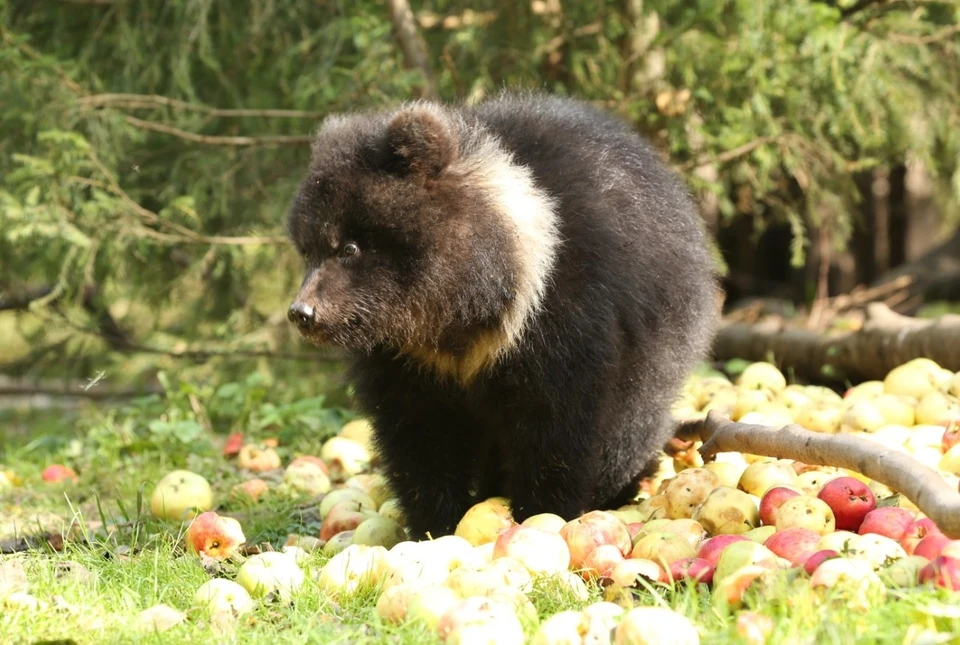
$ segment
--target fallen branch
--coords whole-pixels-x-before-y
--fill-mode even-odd
[[[820,333],[792,326],[780,319],[768,319],[755,324],[725,323],[719,328],[714,340],[713,355],[715,359],[771,360],[803,378],[817,380],[826,378],[839,381],[882,380],[890,370],[912,359],[924,357],[932,359],[946,369],[960,372],[960,316],[946,314],[934,320],[915,319],[895,313],[882,303],[874,302],[866,305],[866,319],[861,329],[847,332]]]
[[[960,539],[960,494],[949,486],[939,474],[905,454],[885,447],[877,443],[843,434],[816,433],[794,424],[779,428],[730,421],[712,410],[700,424],[700,438],[704,441],[699,450],[705,461],[720,452],[743,452],[776,458],[792,459],[803,463],[843,468],[858,472],[905,496],[933,521],[944,534],[953,539]]]

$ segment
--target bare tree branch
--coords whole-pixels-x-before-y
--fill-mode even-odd
[[[424,98],[435,99],[440,98],[434,73],[428,59],[427,47],[422,35],[418,30],[417,23],[407,0],[387,0],[395,33],[405,58],[406,65],[412,69],[419,69],[423,74],[425,83],[423,94]]]
[[[124,119],[130,124],[137,128],[166,134],[189,141],[208,145],[227,146],[239,146],[306,145],[312,143],[313,137],[309,135],[286,136],[282,135],[248,136],[232,136],[202,135],[186,131],[172,126],[144,120],[128,115],[124,115]]]
[[[174,110],[196,112],[215,117],[233,118],[252,117],[308,119],[322,119],[326,113],[309,111],[274,109],[234,109],[218,108],[189,102],[158,95],[151,95],[120,93],[106,93],[85,96],[77,99],[77,104],[84,109],[111,108],[124,109],[153,109],[164,107]]]

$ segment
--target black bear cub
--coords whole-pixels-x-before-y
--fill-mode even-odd
[[[310,167],[292,204],[287,223],[291,238],[306,264],[306,276],[288,315],[309,342],[341,346],[349,352],[349,374],[361,409],[373,423],[376,450],[414,538],[449,534],[470,505],[491,496],[507,496],[516,521],[548,511],[570,520],[591,509],[613,508],[630,501],[673,430],[668,410],[688,372],[708,351],[716,315],[716,278],[698,214],[681,182],[660,162],[654,149],[621,121],[578,101],[538,95],[506,93],[476,106],[415,102],[390,111],[327,118],[315,139]]]

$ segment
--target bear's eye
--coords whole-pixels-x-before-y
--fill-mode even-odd
[[[350,242],[345,244],[342,248],[341,252],[343,256],[353,256],[359,252],[359,247],[354,242]]]

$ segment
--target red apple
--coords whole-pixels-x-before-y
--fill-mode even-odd
[[[44,481],[53,483],[57,483],[66,480],[70,480],[74,482],[78,482],[78,477],[74,470],[67,466],[59,464],[53,464],[45,468],[42,472],[41,476]]]
[[[861,535],[872,533],[885,536],[900,542],[904,535],[915,521],[912,513],[906,509],[898,507],[881,507],[873,510],[866,514],[858,530]]]
[[[960,443],[960,417],[949,421],[945,424],[946,428],[942,440],[942,452],[945,453],[949,451],[952,447]]]
[[[729,534],[721,534],[708,539],[701,543],[698,551],[697,556],[715,567],[723,550],[731,543],[748,540],[749,539],[741,535]]]
[[[588,554],[583,563],[581,574],[586,580],[592,580],[601,577],[610,577],[615,566],[625,559],[618,546],[608,545],[600,545]]]
[[[762,524],[768,526],[775,526],[776,522],[777,510],[786,500],[801,494],[799,491],[785,486],[776,486],[763,493],[759,507],[759,514]]]
[[[919,542],[931,533],[942,533],[934,522],[928,517],[923,518],[916,519],[904,534],[900,541],[900,544],[908,555],[912,555]]]
[[[821,536],[812,530],[800,527],[793,527],[775,533],[764,542],[765,546],[778,556],[790,561],[793,566],[800,566],[807,557],[815,551]]]
[[[229,435],[224,445],[223,454],[227,458],[236,456],[240,451],[244,444],[244,436],[242,432],[234,432]]]
[[[688,558],[676,561],[670,564],[670,576],[674,581],[687,580],[691,580],[708,585],[712,583],[714,571],[714,566],[702,558]]]
[[[593,549],[604,544],[610,544],[618,547],[624,556],[631,552],[632,544],[630,533],[625,523],[615,516],[606,511],[591,511],[569,522],[560,530],[560,534],[568,545],[571,555],[570,567],[575,570],[581,567],[585,559]]]
[[[833,511],[837,530],[857,531],[862,523],[866,515],[876,507],[876,500],[874,495],[867,485],[861,480],[851,477],[840,477],[827,482],[819,492],[818,498],[827,503]]]
[[[834,558],[839,557],[839,553],[837,551],[830,549],[824,549],[808,554],[802,562],[802,566],[804,570],[808,575],[812,575],[817,568],[825,561]]]
[[[927,534],[914,548],[913,554],[926,558],[931,561],[938,557],[946,546],[952,542],[952,540],[938,531],[939,532]]]
[[[919,580],[921,584],[933,581],[937,586],[956,591],[960,590],[960,559],[942,555],[937,557],[932,561],[921,569],[919,575]]]
[[[324,518],[321,526],[320,539],[327,541],[339,532],[350,530],[355,530],[361,522],[370,517],[370,513],[361,512],[355,503],[348,501],[337,503]]]
[[[223,560],[228,558],[246,541],[240,523],[232,517],[221,516],[213,511],[206,511],[194,518],[185,531],[186,546],[193,552],[218,560]]]

